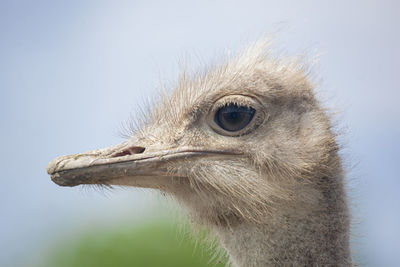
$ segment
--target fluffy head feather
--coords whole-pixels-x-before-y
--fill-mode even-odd
[[[343,173],[336,140],[328,115],[315,97],[314,87],[307,74],[307,67],[296,59],[278,60],[270,55],[265,42],[259,42],[236,57],[228,58],[220,65],[207,68],[204,72],[191,75],[184,73],[172,94],[163,96],[145,120],[139,131],[128,141],[113,147],[81,154],[61,157],[50,162],[47,169],[53,180],[61,185],[96,184],[102,183],[157,188],[172,195],[188,208],[196,222],[211,225],[236,264],[240,266],[337,266],[346,266],[351,263],[348,238],[349,218],[343,182]]]
[[[278,209],[301,211],[304,207],[311,208],[319,208],[319,200],[324,197],[323,193],[334,181],[323,179],[340,170],[340,160],[337,155],[338,147],[332,132],[329,119],[314,96],[314,88],[306,75],[308,67],[297,59],[275,59],[268,51],[267,42],[262,41],[248,48],[242,53],[233,58],[227,58],[221,65],[209,67],[205,72],[192,75],[185,73],[181,76],[177,86],[171,95],[164,95],[149,116],[136,137],[141,145],[150,148],[154,145],[168,147],[181,147],[185,146],[214,149],[233,149],[241,152],[243,156],[216,160],[203,158],[180,165],[170,164],[169,172],[183,175],[190,179],[177,178],[173,184],[162,189],[173,194],[177,198],[190,207],[191,211],[204,223],[229,224],[240,221],[263,222],[268,214]],[[228,136],[217,133],[210,125],[214,105],[222,101],[219,105],[230,102],[248,105],[247,101],[254,101],[262,117],[254,129],[240,136]]]

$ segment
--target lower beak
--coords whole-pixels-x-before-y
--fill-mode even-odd
[[[149,151],[142,147],[132,146],[126,142],[115,146],[98,150],[91,151],[86,153],[63,156],[55,159],[48,164],[47,171],[51,176],[52,181],[61,186],[74,186],[82,184],[130,185],[138,187],[155,188],[163,187],[164,183],[169,184],[172,177],[186,177],[184,168],[176,168],[178,162],[183,162],[191,158],[225,154],[232,154],[232,152],[226,151],[215,151],[186,148],[159,150],[153,148]]]

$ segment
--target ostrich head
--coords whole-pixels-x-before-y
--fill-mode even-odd
[[[315,213],[321,214],[328,209],[346,210],[345,200],[332,206],[333,198],[338,199],[332,191],[341,191],[342,178],[338,148],[328,117],[314,96],[313,85],[308,78],[304,67],[295,60],[276,60],[268,54],[264,43],[260,42],[219,66],[211,67],[206,71],[192,76],[184,74],[172,94],[162,98],[152,110],[138,131],[127,141],[112,147],[58,158],[49,163],[47,170],[54,182],[62,186],[73,186],[83,184],[98,184],[132,186],[158,189],[171,195],[185,205],[198,222],[222,228],[246,224],[256,225],[270,224],[283,218],[299,221]]]

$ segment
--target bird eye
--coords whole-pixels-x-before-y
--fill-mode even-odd
[[[255,109],[245,106],[240,106],[234,103],[230,103],[218,109],[215,115],[214,120],[217,125],[226,131],[231,132],[235,132],[241,130],[247,126],[251,122],[253,118],[255,113]]]

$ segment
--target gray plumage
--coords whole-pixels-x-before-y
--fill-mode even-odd
[[[57,158],[49,164],[48,171],[52,176],[53,181],[61,185],[96,184],[123,185],[158,189],[169,194],[186,207],[195,222],[209,227],[217,236],[228,253],[233,266],[351,266],[349,244],[349,211],[344,186],[344,175],[335,133],[332,129],[330,118],[315,97],[314,86],[307,75],[307,68],[297,59],[275,59],[268,52],[267,42],[261,41],[251,46],[240,54],[217,66],[210,67],[204,73],[191,75],[184,74],[171,95],[162,97],[135,134],[128,141],[110,148]],[[218,110],[229,105],[236,107],[250,108],[255,111],[254,116],[244,128],[233,132],[222,129],[215,119]]]

